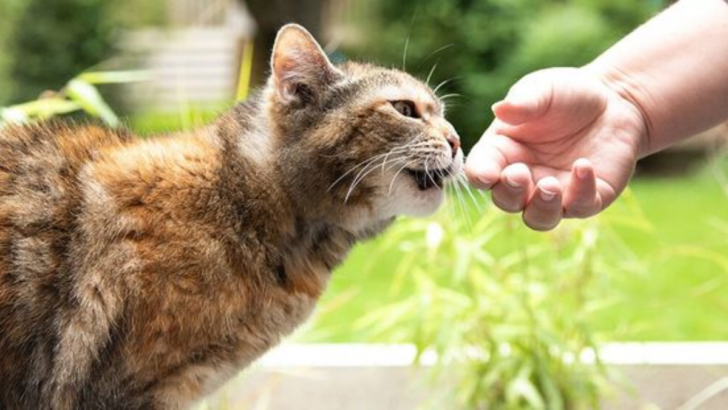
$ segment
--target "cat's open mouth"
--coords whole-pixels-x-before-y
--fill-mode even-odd
[[[435,187],[439,188],[443,188],[443,180],[445,176],[449,174],[449,169],[418,170],[407,169],[407,171],[413,178],[419,189],[419,190],[424,191]]]

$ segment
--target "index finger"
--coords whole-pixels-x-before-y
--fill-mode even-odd
[[[529,158],[524,147],[518,142],[506,136],[498,134],[495,130],[501,125],[497,119],[491,125],[485,132],[477,144],[473,147],[466,160],[465,169],[466,176],[471,184],[477,188],[482,189],[490,189],[500,180],[502,171],[510,164],[518,162],[522,162],[527,163]]]

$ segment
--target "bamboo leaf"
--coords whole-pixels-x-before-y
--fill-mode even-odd
[[[119,124],[119,120],[115,113],[111,109],[104,100],[96,88],[92,84],[80,79],[75,79],[70,81],[66,87],[66,92],[71,99],[79,104],[85,111],[94,116],[101,118],[105,123],[111,127],[117,127]]]
[[[113,71],[91,72],[84,73],[78,76],[77,79],[90,84],[103,84],[126,83],[149,81],[151,80],[151,74],[149,71],[141,70],[135,71]]]

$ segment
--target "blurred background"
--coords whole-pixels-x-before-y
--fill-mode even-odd
[[[569,221],[551,234],[528,232],[517,217],[502,214],[490,206],[488,196],[462,187],[452,190],[447,208],[429,220],[404,220],[384,236],[357,248],[346,264],[335,272],[327,295],[313,321],[295,337],[301,343],[413,343],[419,352],[436,351],[435,375],[450,381],[439,386],[451,408],[591,408],[602,402],[616,383],[609,369],[573,360],[586,352],[597,357],[603,342],[698,342],[722,340],[728,332],[728,254],[728,183],[722,145],[728,135],[728,125],[722,125],[670,150],[642,161],[629,191],[602,216],[586,221]],[[520,76],[543,67],[583,65],[671,2],[660,0],[128,0],[120,3],[101,0],[0,0],[0,108],[0,121],[35,121],[57,116],[100,118],[111,126],[125,125],[145,136],[186,129],[205,124],[266,80],[270,48],[279,26],[295,21],[309,28],[335,62],[356,59],[404,69],[430,83],[448,102],[448,116],[462,135],[466,153],[492,119],[490,108]],[[670,403],[684,402],[726,373],[708,372],[712,377]],[[457,371],[453,372],[453,353],[477,346],[478,355],[455,355]],[[659,403],[660,389],[655,397],[634,402]]]

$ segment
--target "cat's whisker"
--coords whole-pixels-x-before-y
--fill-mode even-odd
[[[428,170],[428,163],[431,158],[432,154],[431,154],[426,157],[426,158],[424,162],[425,174],[430,180],[435,188],[441,191],[440,187],[432,176]]]
[[[464,197],[464,194],[462,194],[462,188],[461,181],[457,180],[458,182],[458,189],[456,189],[456,193],[459,201],[461,204],[461,211],[468,226],[472,226],[472,221],[468,206]]]
[[[401,160],[405,159],[410,158],[410,154],[403,154],[398,157],[394,157],[389,163],[388,166],[386,162],[383,163],[381,169],[382,175],[384,175],[385,171],[389,170],[396,166]]]
[[[423,59],[421,64],[425,63],[428,60],[437,54],[455,45],[455,43],[450,43],[440,47],[428,55]]]
[[[434,94],[438,94],[437,93],[442,87],[451,82],[457,79],[459,77],[452,77],[441,82],[433,91]]]
[[[413,14],[409,29],[408,35],[406,40],[405,43],[403,54],[403,58],[402,71],[406,71],[406,62],[409,46],[410,39],[412,34],[412,32],[417,15],[417,9],[416,9]]]
[[[458,217],[458,213],[459,209],[456,194],[456,183],[454,180],[453,183],[449,185],[450,192],[448,194],[448,207],[450,208],[454,215],[454,217]]]
[[[346,203],[347,202],[349,197],[359,183],[361,183],[364,179],[367,176],[376,169],[376,167],[369,170],[365,173],[362,176],[360,171],[360,177],[359,177],[353,182],[348,191],[344,202]],[[408,157],[406,156],[401,159],[405,159]]]
[[[455,176],[455,178],[457,181],[464,189],[468,195],[476,210],[481,212],[487,207],[487,203],[479,201],[478,198],[485,201],[484,196],[480,191],[476,191],[478,194],[474,193],[464,173],[462,172]]]
[[[375,161],[381,156],[376,156],[367,159],[354,166],[339,177],[331,184],[327,190],[327,192],[330,192],[333,187],[342,180],[348,175],[350,174],[360,167]]]
[[[404,50],[403,55],[402,67],[402,71],[406,71],[406,59],[409,46],[410,39],[410,35],[408,33],[408,36],[405,42]]]
[[[388,192],[388,196],[390,196],[395,182],[400,173],[404,170],[407,166],[416,162],[416,160],[412,160],[410,161],[405,163],[395,174],[389,186]]]
[[[459,199],[462,204],[461,211],[464,215],[465,219],[469,222],[469,208],[467,202],[463,193],[462,194],[463,188],[463,181],[456,176],[454,178],[455,186],[457,187],[456,191]]]
[[[391,154],[397,149],[397,152],[407,150],[411,150],[416,147],[420,146],[428,142],[420,142],[416,141],[425,133],[421,131],[421,133],[414,137],[411,142],[399,147],[397,147],[389,151],[385,157],[384,161],[382,164],[382,174],[385,170],[385,165],[387,161],[387,157]]]
[[[400,164],[406,160],[411,160],[411,157],[409,156],[404,156],[397,159],[397,160],[392,162],[387,168],[387,170],[390,170],[395,168]]]
[[[359,169],[358,173],[354,178],[347,192],[344,202],[346,203],[357,185],[379,165],[378,161],[381,160],[382,172],[384,172],[386,168],[386,163],[391,155],[400,155],[409,150],[412,150],[430,144],[426,141],[418,141],[419,137],[425,133],[423,132],[412,138],[410,142],[402,146],[396,147],[385,153],[377,155],[362,162],[356,165],[339,177],[328,189],[329,192],[333,187],[347,176]]]
[[[396,158],[392,161],[390,163],[386,168],[387,171],[393,169],[397,167],[401,164],[406,163],[407,165],[411,164],[416,163],[417,159],[412,157],[410,154],[406,154]]]
[[[426,84],[429,88],[429,84],[432,77],[437,67],[438,63],[434,63],[426,79]]]
[[[333,187],[347,176],[353,172],[360,167],[367,165],[380,159],[390,154],[395,152],[404,151],[407,147],[397,147],[387,153],[379,154],[365,160],[354,166],[343,174],[332,183],[327,190],[329,193]]]
[[[370,163],[359,171],[359,172],[353,180],[348,190],[344,200],[345,205],[347,203],[350,196],[356,187],[361,181],[365,177],[373,170],[377,169],[378,164],[373,165]]]
[[[364,178],[370,174],[378,168],[378,164],[373,165],[369,164],[360,171],[350,186],[350,187],[344,200],[344,203],[347,203],[350,196],[358,184],[362,182]],[[404,157],[405,158],[409,157],[406,154]],[[371,169],[367,169],[371,166]]]
[[[466,191],[470,197],[474,205],[478,211],[483,211],[484,208],[481,205],[477,200],[475,196],[469,183],[463,181],[463,187],[464,185]]]
[[[456,98],[463,97],[463,95],[459,93],[451,93],[438,97],[443,102],[450,98]]]

